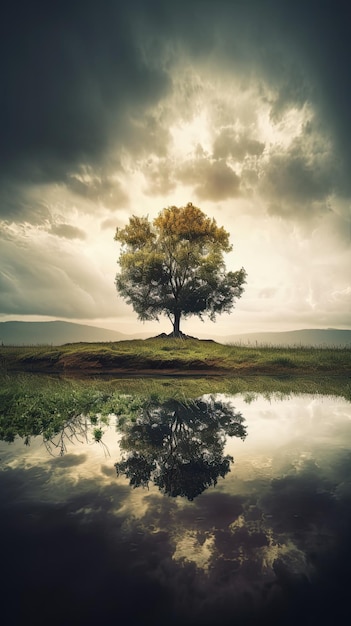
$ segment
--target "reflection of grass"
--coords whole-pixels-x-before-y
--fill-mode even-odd
[[[68,344],[58,347],[0,347],[0,362],[6,371],[19,370],[58,372],[78,372],[82,374],[92,372],[107,373],[122,370],[133,373],[144,372],[148,370],[161,372],[166,370],[184,373],[196,371],[201,372],[221,372],[227,375],[262,374],[276,375],[289,373],[302,374],[332,373],[346,376],[350,372],[351,348],[328,348],[306,347],[282,348],[270,346],[254,347],[237,345],[231,346],[208,341],[173,339],[158,339],[140,340],[93,344],[86,343],[76,344]]]
[[[33,435],[43,435],[45,440],[49,440],[61,430],[62,426],[83,415],[87,417],[93,416],[91,422],[98,426],[98,420],[96,416],[102,403],[107,399],[106,393],[93,387],[69,387],[47,377],[22,376],[7,377],[3,376],[0,381],[0,438],[10,442],[17,435],[27,438]]]
[[[161,339],[142,341],[129,341],[106,344],[69,344],[59,347],[16,348],[0,347],[0,437],[12,441],[15,435],[42,434],[48,437],[58,431],[64,422],[82,414],[93,420],[115,412],[122,420],[134,419],[141,404],[148,398],[163,400],[170,397],[182,399],[198,397],[206,393],[228,393],[232,394],[317,393],[340,395],[351,400],[350,367],[351,349],[290,348],[227,346],[208,341]],[[119,373],[123,369],[126,377],[107,380],[105,377],[93,380],[87,378],[87,374]],[[59,379],[43,374],[50,371],[54,373],[84,375],[84,381],[75,378]],[[8,375],[16,370],[32,370],[44,373]],[[140,377],[149,371],[160,373],[159,378]],[[95,421],[97,440],[100,435],[100,425]],[[165,376],[166,371],[170,374],[177,372],[178,377]],[[196,370],[197,378],[192,375]]]
[[[80,380],[70,378],[62,379],[41,374],[0,375],[0,439],[12,442],[17,434],[29,441],[31,436],[42,435],[45,440],[49,440],[60,432],[64,425],[69,423],[77,417],[86,416],[94,429],[93,434],[95,441],[101,441],[104,425],[110,414],[116,414],[120,422],[135,420],[142,406],[151,401],[155,402],[173,398],[185,401],[205,394],[222,393],[231,394],[244,393],[248,403],[258,394],[263,394],[267,397],[301,393],[334,395],[342,396],[351,401],[351,384],[349,379],[329,376],[307,377],[282,376],[278,377],[260,376],[244,376],[238,377],[210,376],[195,378],[169,378],[165,377],[153,378],[86,379]]]

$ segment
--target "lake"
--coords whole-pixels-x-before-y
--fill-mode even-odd
[[[47,624],[65,626],[98,624],[173,625],[311,624],[323,619],[340,623],[349,612],[349,573],[351,558],[351,403],[341,397],[317,395],[263,396],[259,394],[217,395],[186,402],[170,400],[158,405],[156,400],[132,422],[112,415],[100,438],[83,416],[46,444],[41,437],[33,437],[27,446],[19,437],[12,443],[0,442],[0,517],[2,548],[2,623],[8,626]]]

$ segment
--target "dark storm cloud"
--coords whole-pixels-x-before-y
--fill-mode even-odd
[[[9,181],[1,180],[1,173],[0,176],[0,217],[9,218],[16,220],[30,218],[31,224],[38,224],[43,222],[49,218],[49,213],[48,208],[43,201],[37,198],[33,201],[30,190],[20,179],[16,181],[14,180]],[[0,142],[0,152],[1,150],[1,140]]]
[[[132,12],[124,11],[119,3],[108,2],[94,3],[61,2],[51,6],[43,2],[15,2],[8,6],[2,25],[0,57],[3,95],[0,106],[0,160],[2,179],[21,180],[25,183],[56,181],[64,181],[82,163],[96,164],[104,155],[118,134],[121,147],[128,142],[134,131],[127,126],[129,118],[137,119],[147,106],[155,103],[168,89],[168,79],[162,69],[147,66],[131,30]],[[7,216],[7,207],[2,205],[1,209]],[[149,133],[157,133],[154,127]]]
[[[350,191],[348,171],[351,160],[349,138],[351,83],[348,60],[351,56],[351,42],[348,31],[348,4],[342,1],[316,0],[285,2],[278,0],[225,1],[207,2],[192,0],[182,3],[134,0],[124,4],[107,0],[100,2],[60,2],[53,5],[36,0],[30,3],[13,0],[3,17],[0,41],[0,65],[2,80],[2,96],[0,106],[0,160],[2,185],[0,211],[5,216],[27,215],[39,209],[21,202],[17,195],[18,186],[55,181],[62,181],[81,195],[98,194],[100,189],[76,177],[83,163],[92,167],[109,166],[108,154],[114,148],[130,151],[134,156],[152,152],[165,157],[169,140],[168,128],[159,118],[154,107],[172,90],[171,71],[175,64],[185,62],[195,65],[208,62],[216,74],[222,71],[236,73],[246,82],[267,83],[271,89],[272,116],[277,120],[288,106],[312,103],[326,132],[334,141],[336,167],[334,183],[345,192]],[[217,163],[188,175],[188,181],[196,187],[199,198],[222,199],[235,195],[239,182],[225,163]],[[262,146],[253,138],[245,145],[242,140],[226,140],[218,138],[215,148],[217,155],[259,154]],[[294,182],[305,176],[297,162],[290,166],[289,175]],[[105,180],[100,191],[108,193]],[[200,175],[204,178],[204,183],[197,183]]]
[[[292,106],[300,108],[307,103],[312,106],[321,128],[332,143],[334,163],[333,182],[341,193],[350,193],[349,171],[351,163],[351,149],[349,140],[351,93],[351,74],[348,69],[351,56],[351,40],[348,33],[349,7],[347,1],[315,0],[284,2],[277,0],[255,0],[226,2],[220,0],[216,3],[195,1],[180,5],[167,5],[167,10],[160,8],[162,3],[153,3],[148,18],[148,28],[154,35],[158,32],[160,43],[176,41],[184,55],[189,55],[194,63],[206,59],[212,68],[215,77],[224,71],[229,79],[230,74],[241,76],[243,88],[252,81],[262,85],[266,84],[271,90],[269,98],[272,119],[276,121]],[[216,149],[223,150],[223,146],[217,144]]]
[[[312,213],[315,207],[324,204],[324,209],[328,208],[326,202],[327,197],[336,190],[336,181],[337,175],[335,165],[332,160],[332,155],[327,147],[320,142],[313,140],[313,136],[307,131],[300,137],[292,142],[290,146],[285,150],[272,151],[269,160],[262,168],[261,178],[258,188],[262,195],[268,200],[270,212],[286,215],[306,215]]]
[[[345,0],[334,2],[327,0],[322,1],[312,0],[305,3],[290,3],[287,12],[287,18],[290,23],[288,30],[288,38],[292,51],[301,67],[304,66],[311,90],[311,99],[319,114],[321,120],[332,137],[335,145],[339,169],[338,183],[344,191],[349,193],[351,189],[348,174],[351,157],[350,143],[348,139],[350,130],[351,78],[349,67],[349,60],[351,56],[351,41],[348,28],[349,18],[349,3]]]

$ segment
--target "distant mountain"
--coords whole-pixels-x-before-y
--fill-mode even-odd
[[[280,332],[267,332],[232,335],[218,339],[217,341],[228,343],[240,343],[244,345],[252,345],[289,346],[314,346],[337,347],[351,347],[351,330],[341,330],[329,328],[327,329],[309,329]]]
[[[86,342],[100,342],[119,341],[147,337],[148,333],[137,333],[130,336],[117,331],[80,324],[62,321],[34,322],[10,321],[8,322],[0,322],[0,345],[61,345],[65,343]],[[284,332],[269,332],[229,335],[220,337],[213,335],[212,339],[220,343],[228,344],[232,343],[246,345],[295,346],[323,346],[334,347],[351,346],[351,330],[325,329],[308,329]]]
[[[0,344],[7,345],[61,345],[65,343],[84,342],[100,342],[119,341],[133,338],[132,336],[126,335],[116,331],[80,324],[61,321],[35,322],[10,321],[8,322],[0,322]]]

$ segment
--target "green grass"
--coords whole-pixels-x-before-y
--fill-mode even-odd
[[[0,366],[3,371],[38,371],[74,373],[111,373],[121,371],[133,373],[172,371],[177,373],[200,372],[224,373],[228,375],[265,374],[275,375],[290,374],[329,374],[346,376],[350,374],[351,348],[334,348],[302,347],[286,348],[269,346],[255,347],[236,345],[229,346],[209,341],[164,338],[93,344],[87,343],[68,344],[58,347],[0,347]]]
[[[248,403],[259,394],[272,398],[302,393],[341,396],[351,401],[351,382],[349,377],[325,376],[256,376],[252,375],[238,376],[165,377],[151,378],[121,377],[108,379],[103,377],[78,379],[27,373],[14,374],[2,373],[0,377],[0,439],[10,442],[20,435],[28,444],[32,436],[41,435],[46,443],[61,435],[61,446],[64,441],[63,432],[75,437],[78,428],[79,436],[84,436],[87,420],[92,425],[95,441],[102,442],[105,421],[111,413],[116,414],[121,420],[134,420],[140,409],[151,400],[160,403],[170,398],[174,398],[185,401],[199,397],[204,394],[224,393],[233,395],[243,393]]]
[[[0,439],[11,442],[19,435],[27,444],[33,436],[42,435],[45,445],[58,447],[63,454],[66,440],[84,438],[92,426],[95,441],[103,445],[104,426],[110,414],[117,414],[119,421],[134,420],[143,406],[151,400],[160,403],[170,398],[186,401],[207,394],[223,393],[235,395],[241,393],[249,403],[258,393],[268,397],[303,393],[342,396],[351,402],[350,348],[292,348],[233,346],[219,344],[209,341],[172,339],[168,338],[92,344],[88,343],[69,344],[58,347],[0,347]]]

